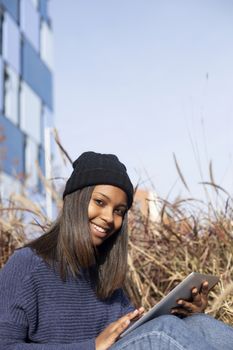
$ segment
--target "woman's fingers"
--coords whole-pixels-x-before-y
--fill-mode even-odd
[[[193,288],[191,292],[192,292],[192,297],[193,301],[198,301],[200,300],[202,296],[207,297],[209,292],[209,288],[208,281],[204,281],[201,286],[200,291],[199,293],[196,287]]]
[[[141,317],[144,312],[145,311],[143,307],[138,308],[140,309],[136,309],[132,312],[126,315],[126,317],[130,320],[135,320],[133,319],[137,318]],[[124,315],[123,318],[125,317]]]
[[[197,288],[193,288],[191,292],[192,294],[192,303],[199,304],[201,304],[202,299],[201,295],[198,291]]]
[[[177,314],[178,309],[180,314],[181,310],[187,310],[184,312],[192,313],[203,312],[207,305],[208,299],[208,291],[209,293],[208,286],[208,282],[206,281],[202,283],[200,293],[196,287],[194,287],[191,291],[192,297],[192,301],[180,300],[176,301],[179,306],[180,307],[174,309]]]
[[[128,326],[129,325],[131,320],[132,320],[139,316],[142,312],[143,311],[139,309],[135,309],[135,310],[123,316],[111,325],[113,325],[113,330],[114,332],[116,328],[117,329],[122,326],[123,328]]]
[[[197,310],[197,305],[195,303],[186,301],[184,300],[179,300],[177,303],[177,304],[190,313],[198,311]],[[180,307],[179,309],[181,309]]]
[[[140,307],[138,310],[137,308],[138,312],[137,318],[139,318],[143,315],[145,311],[144,307]]]
[[[102,331],[96,339],[96,350],[106,350],[115,343],[118,338],[119,338],[120,334],[124,332],[130,324],[131,320],[132,320],[138,317],[144,312],[144,308],[140,308],[133,311],[125,315],[116,321],[112,323],[106,328]]]
[[[113,339],[117,339],[124,330],[129,326],[131,321],[138,318],[143,314],[144,310],[144,308],[139,308],[141,309],[136,309],[133,311],[125,315],[111,325],[113,326],[112,330],[112,333]]]
[[[208,281],[204,281],[202,284],[201,288],[201,292],[204,296],[208,296],[209,290],[209,286]]]
[[[116,341],[115,340],[122,334],[124,330],[126,330],[130,323],[130,320],[128,319],[122,322],[123,323],[118,324],[114,331],[112,333],[112,340]]]
[[[144,311],[143,307],[140,308],[135,310],[125,315],[105,328],[98,336],[95,341],[96,349],[97,350],[107,350],[114,344],[121,334],[122,333],[127,329],[130,324],[131,321],[138,318],[142,315]]]
[[[144,307],[140,307],[138,310],[140,315],[142,315],[143,314],[145,310]]]
[[[126,318],[125,317],[129,320],[132,320],[139,315],[139,311],[140,310],[136,309],[135,310],[124,316],[123,317],[122,319]]]
[[[145,308],[140,308],[139,310],[138,308],[138,313],[133,319],[133,321],[136,321],[141,318],[145,310],[143,309]]]

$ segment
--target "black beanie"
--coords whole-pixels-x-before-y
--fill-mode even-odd
[[[67,195],[79,189],[81,189],[87,186],[98,185],[112,185],[120,188],[127,194],[128,202],[128,207],[130,208],[132,204],[133,200],[133,192],[134,194],[133,186],[128,176],[126,167],[119,160],[116,155],[110,154],[102,154],[93,152],[85,152],[79,156],[73,164],[74,169],[71,175],[66,184],[65,189],[63,195],[63,199]]]

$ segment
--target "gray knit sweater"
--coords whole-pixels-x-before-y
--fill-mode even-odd
[[[96,337],[107,325],[133,309],[122,290],[117,290],[108,300],[102,301],[97,298],[87,277],[74,278],[70,276],[66,282],[62,281],[58,273],[48,265],[29,248],[23,248],[14,253],[0,273],[0,350],[94,350]]]

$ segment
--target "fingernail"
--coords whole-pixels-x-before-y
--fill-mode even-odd
[[[125,325],[129,325],[130,321],[131,320],[126,320],[125,323]]]

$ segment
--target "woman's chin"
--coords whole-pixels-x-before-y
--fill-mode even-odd
[[[97,237],[95,236],[93,237],[92,238],[92,242],[95,247],[100,246],[105,240],[105,239],[101,237]]]

